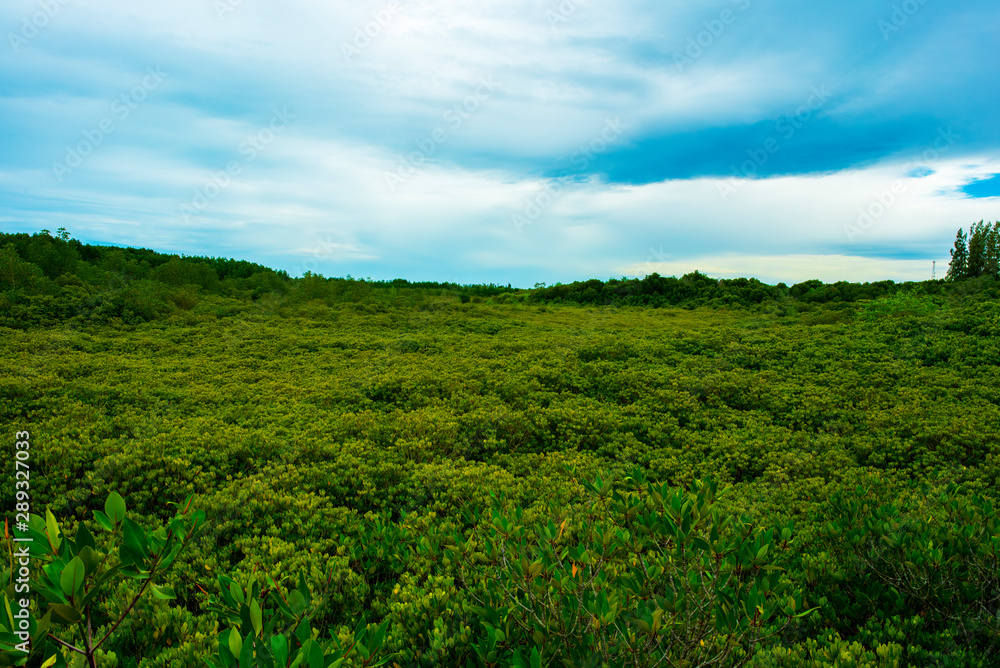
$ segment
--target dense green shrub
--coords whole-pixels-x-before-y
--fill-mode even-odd
[[[774,620],[795,618],[809,613],[796,598],[784,595],[788,585],[768,555],[792,539],[792,526],[761,531],[747,518],[728,517],[714,507],[720,490],[710,481],[698,481],[686,492],[644,483],[641,470],[635,470],[623,492],[600,478],[584,485],[593,500],[582,516],[553,507],[548,524],[527,525],[519,508],[506,512],[499,498],[484,518],[473,512],[479,530],[448,549],[463,561],[462,580],[480,606],[477,610],[487,631],[476,652],[484,665],[525,662],[524,655],[547,665],[582,666],[656,666],[666,661],[671,665],[742,665],[749,661],[762,643],[781,632]]]
[[[711,504],[734,540],[750,525],[747,542],[794,521],[795,535],[782,550],[770,548],[764,559],[785,591],[764,601],[819,609],[790,623],[779,612],[760,634],[780,633],[754,649],[751,664],[987,665],[996,640],[986,614],[996,610],[989,578],[992,511],[1000,473],[1000,311],[987,278],[920,284],[762,286],[749,281],[721,282],[701,277],[587,283],[585,305],[568,288],[535,290],[309,277],[300,281],[247,263],[87,246],[68,239],[10,235],[3,238],[0,266],[16,269],[0,287],[0,414],[5,425],[37,435],[32,456],[33,505],[50,508],[72,536],[114,490],[126,498],[135,523],[153,528],[171,520],[171,506],[193,495],[206,523],[171,569],[177,602],[141,599],[119,628],[122,639],[102,659],[109,667],[135,657],[141,666],[189,666],[218,651],[219,633],[236,627],[245,645],[244,623],[207,609],[223,574],[276,615],[271,592],[297,590],[301,573],[310,596],[309,623],[326,660],[352,642],[363,616],[366,639],[387,623],[379,654],[402,666],[484,665],[492,651],[499,665],[544,663],[581,645],[611,655],[644,638],[642,607],[666,597],[666,589],[629,595],[632,564],[625,556],[643,523],[618,503],[638,504],[662,526],[671,511],[625,478],[654,480],[662,498],[698,499],[691,481],[710,477],[731,490]],[[594,602],[603,618],[614,594],[626,591],[600,649],[584,615],[562,636],[536,643],[528,610],[543,614],[549,602],[516,580],[521,561],[494,559],[492,550],[519,550],[551,585],[562,558],[555,548],[574,549],[579,577],[581,548],[603,557]],[[519,649],[484,626],[484,609],[503,599]],[[59,247],[76,269],[50,277],[28,257]],[[646,537],[647,562],[674,556],[678,539],[657,529]],[[15,507],[10,458],[0,457],[0,505]],[[623,481],[594,507],[586,480]],[[524,545],[493,531],[494,513],[523,530]],[[207,280],[168,284],[170,266]],[[750,642],[744,641],[728,663],[750,657]],[[934,589],[916,587],[921,578],[938,578]],[[886,540],[896,533],[906,540],[891,550]],[[469,560],[449,549],[470,544]],[[286,634],[290,649],[307,644]],[[713,519],[699,519],[710,538]]]
[[[887,501],[884,493],[860,487],[853,492],[838,491],[824,508],[825,523],[819,525],[816,536],[825,550],[802,557],[806,581],[833,604],[837,626],[844,630],[862,626],[872,619],[884,620],[894,616],[918,614],[924,634],[947,637],[957,648],[979,652],[998,647],[1000,630],[1000,520],[992,499],[962,493],[953,483],[940,491],[925,487],[911,497]]]

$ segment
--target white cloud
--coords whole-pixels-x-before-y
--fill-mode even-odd
[[[667,276],[681,276],[696,270],[716,278],[755,277],[768,285],[783,282],[788,285],[815,279],[828,283],[840,281],[857,282],[869,282],[892,280],[899,282],[930,279],[932,274],[932,260],[906,260],[839,255],[744,255],[730,254],[726,255],[695,257],[681,261],[665,262],[651,261],[620,267],[618,273],[628,276],[644,276],[654,272]],[[948,266],[938,256],[938,278],[943,278]]]

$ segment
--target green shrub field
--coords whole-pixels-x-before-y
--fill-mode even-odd
[[[5,427],[1,502],[6,518],[0,665],[22,665],[24,655],[12,650],[18,610],[15,514],[19,491],[14,444],[29,432],[34,647],[25,665],[176,666],[878,666],[1000,666],[1000,304],[994,277],[907,284],[769,286],[695,276],[522,289],[287,276],[252,264],[88,246],[45,234],[0,237],[0,409]],[[70,650],[104,639],[90,660]]]

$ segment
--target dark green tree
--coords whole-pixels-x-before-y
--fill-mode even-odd
[[[963,229],[959,228],[953,248],[950,252],[951,260],[947,276],[948,280],[957,280],[968,276],[968,255],[967,238]]]
[[[13,244],[6,244],[0,251],[0,289],[4,289],[27,286],[36,283],[42,276],[42,272],[36,265],[23,261],[18,254]]]
[[[32,235],[19,251],[23,259],[40,267],[48,278],[54,279],[62,275],[75,272],[80,259],[75,247],[64,236],[53,237],[44,229],[41,233]]]
[[[1000,221],[996,221],[992,226],[987,225],[985,260],[984,273],[996,277],[1000,271]]]
[[[983,220],[976,223],[974,223],[970,229],[968,240],[967,276],[972,277],[978,277],[982,275],[984,271],[986,262],[986,236],[990,226],[984,226]]]

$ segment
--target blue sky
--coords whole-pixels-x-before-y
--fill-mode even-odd
[[[27,232],[64,227],[82,241],[149,247],[166,252],[244,258],[300,274],[519,284],[702,271],[718,277],[753,276],[768,281],[928,279],[935,259],[942,276],[957,227],[1000,218],[1000,83],[992,55],[1000,27],[1000,8],[994,0],[845,1],[833,3],[751,0],[699,2],[564,0],[287,0],[281,4],[249,0],[90,0],[6,0],[0,11],[0,231]]]

